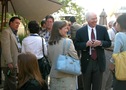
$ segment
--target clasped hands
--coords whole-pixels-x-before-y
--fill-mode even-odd
[[[92,40],[94,41],[89,40],[88,42],[87,40],[86,46],[89,47],[87,46],[91,47],[95,47],[103,45],[101,44],[103,43],[99,40]]]

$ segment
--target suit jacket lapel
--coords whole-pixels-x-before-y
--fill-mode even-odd
[[[98,26],[96,24],[96,30],[97,40],[99,40],[99,39],[100,35],[99,37],[100,34]]]
[[[87,41],[86,39],[87,42],[89,39],[88,30],[88,26],[86,24],[86,29],[84,33],[85,33]]]
[[[16,39],[16,37],[12,31],[11,28],[9,28],[10,34],[13,39],[11,40],[14,40],[15,43],[18,48],[18,43]]]

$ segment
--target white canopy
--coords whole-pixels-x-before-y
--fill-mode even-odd
[[[12,13],[13,12],[24,17],[25,18],[29,20],[34,20],[41,21],[45,16],[53,13],[62,7],[62,5],[58,2],[56,1],[58,0],[8,0],[8,4],[8,12]],[[0,10],[1,10],[0,12],[2,12],[2,5],[0,5]],[[0,1],[0,2],[3,1],[1,0]],[[4,1],[6,1],[7,1],[7,0],[5,0]]]

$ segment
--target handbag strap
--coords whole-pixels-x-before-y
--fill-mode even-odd
[[[45,56],[44,51],[44,42],[42,37],[42,46],[43,56]]]
[[[42,46],[43,50],[42,48],[43,53],[43,57],[47,58],[45,59],[45,62],[46,60],[49,64],[50,63],[48,59],[47,59],[49,57],[45,56],[44,51],[44,42],[42,37]]]
[[[67,54],[70,47],[70,40],[68,40],[68,45],[66,49],[66,54],[65,52],[66,40],[67,39],[64,39],[63,44],[63,53],[64,55]]]

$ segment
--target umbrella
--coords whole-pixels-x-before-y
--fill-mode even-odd
[[[107,25],[107,15],[105,11],[104,12],[104,8],[100,15],[99,24],[100,25]]]
[[[58,10],[62,7],[61,3],[60,3],[56,0],[0,0],[1,4],[0,8],[2,13],[4,15],[3,13],[5,13],[5,18],[6,20],[6,12],[13,13],[20,15],[25,18],[29,20],[34,20],[41,21],[45,16],[53,13]],[[1,17],[4,18],[4,16]],[[0,20],[3,21],[3,19]]]

